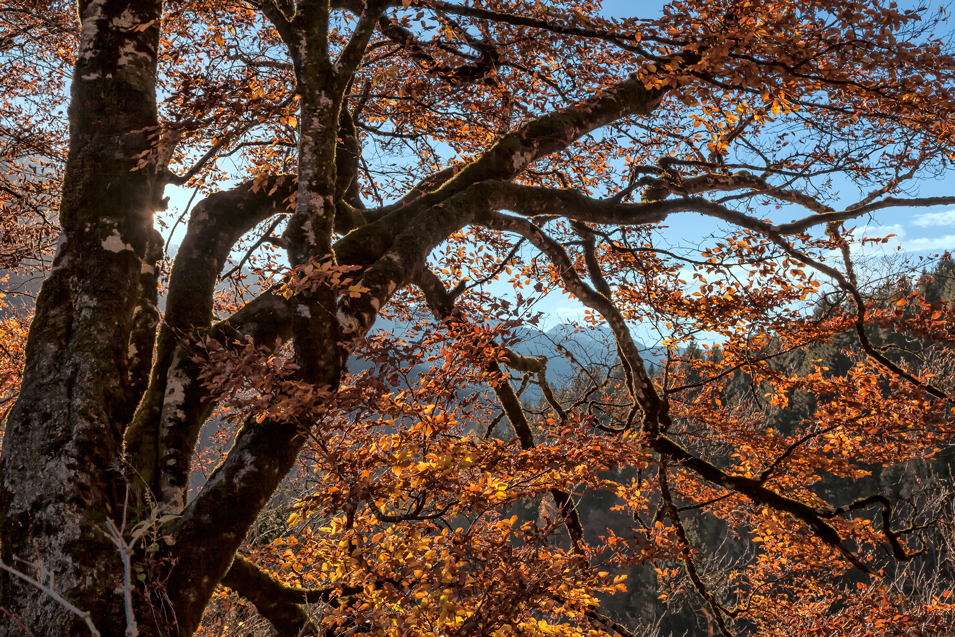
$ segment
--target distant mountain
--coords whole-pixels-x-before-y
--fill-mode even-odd
[[[543,356],[547,358],[547,379],[554,386],[561,386],[565,385],[581,374],[580,366],[591,366],[614,365],[617,361],[617,354],[615,342],[611,329],[605,325],[589,328],[584,328],[570,324],[560,324],[546,331],[541,331],[531,327],[524,327],[515,332],[520,344],[511,347],[516,353],[527,356]],[[637,340],[637,346],[648,365],[658,365],[665,357],[665,350],[660,348],[649,348]]]
[[[589,328],[568,324],[559,324],[545,331],[526,325],[515,329],[506,342],[513,351],[523,356],[542,357],[547,359],[546,378],[553,388],[566,386],[583,373],[582,367],[602,367],[615,365],[617,361],[616,345],[610,328],[604,325]],[[379,318],[371,334],[388,332],[399,338],[407,336],[409,328],[386,318]],[[637,340],[637,345],[649,367],[659,365],[665,358],[665,348],[649,348]],[[370,369],[371,364],[364,359],[354,358],[349,363],[349,372],[354,373]],[[523,397],[535,401],[541,397],[540,390],[535,386],[530,386]],[[423,364],[412,367],[412,375],[426,371],[427,365]]]

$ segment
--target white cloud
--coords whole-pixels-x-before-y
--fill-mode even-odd
[[[950,235],[927,237],[906,240],[899,243],[905,251],[915,252],[920,251],[940,251],[955,250],[955,234],[948,234]]]
[[[861,234],[857,234],[857,238],[866,237],[880,238],[892,235],[896,235],[891,238],[897,241],[906,236],[906,230],[901,224],[883,225],[872,223],[862,227]]]
[[[853,258],[869,258],[883,256],[897,252],[899,246],[906,244],[903,240],[907,234],[905,229],[901,224],[883,225],[872,223],[857,229],[850,244],[850,253]],[[841,265],[843,256],[840,250],[829,250],[824,253],[824,260],[832,260]],[[890,237],[886,243],[878,242],[861,242],[865,238],[881,239]]]
[[[582,305],[574,306],[564,306],[558,306],[552,309],[551,313],[562,318],[569,318],[571,319],[584,317],[586,310]]]
[[[915,216],[913,220],[914,225],[922,227],[951,226],[955,226],[955,208],[947,211],[934,213],[924,213]]]

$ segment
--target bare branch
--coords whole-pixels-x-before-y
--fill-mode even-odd
[[[53,599],[58,603],[84,621],[90,632],[93,637],[100,637],[101,634],[95,625],[89,612],[81,610],[62,597],[59,593],[52,588],[43,584],[39,581],[12,567],[0,560],[0,569],[33,586]],[[40,565],[35,565],[42,574],[46,570]]]

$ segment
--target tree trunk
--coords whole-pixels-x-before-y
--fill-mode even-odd
[[[82,29],[69,109],[70,143],[59,215],[63,234],[50,277],[43,283],[29,337],[21,393],[8,418],[0,464],[0,556],[6,564],[49,585],[73,605],[89,613],[103,635],[124,635],[121,556],[103,533],[107,519],[121,520],[126,487],[119,459],[124,430],[141,395],[143,372],[152,360],[135,354],[151,350],[157,318],[155,266],[158,236],[153,227],[153,211],[158,207],[154,165],[137,168],[138,156],[151,150],[150,135],[158,131],[155,85],[161,2],[157,0],[80,0]],[[58,601],[4,572],[0,576],[0,603],[8,613],[0,616],[0,635],[24,635],[23,625],[36,636],[89,635],[86,625]],[[37,565],[54,575],[51,581]]]

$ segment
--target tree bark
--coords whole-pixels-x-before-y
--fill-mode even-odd
[[[153,211],[158,207],[154,167],[137,168],[137,156],[150,150],[149,134],[158,126],[155,85],[161,2],[157,0],[80,0],[82,30],[69,110],[70,142],[59,214],[64,239],[49,277],[42,286],[29,338],[21,393],[8,418],[0,466],[0,556],[7,565],[37,577],[36,562],[55,575],[54,589],[77,607],[89,612],[103,635],[122,635],[125,631],[121,591],[122,570],[119,554],[102,532],[108,517],[120,517],[126,486],[118,463],[123,433],[142,391],[142,364],[131,347],[149,346],[155,327],[155,272],[158,236],[153,229]],[[0,577],[0,605],[36,635],[89,635],[86,624],[55,600],[4,573]],[[0,617],[0,635],[23,635],[23,629],[6,614]]]

